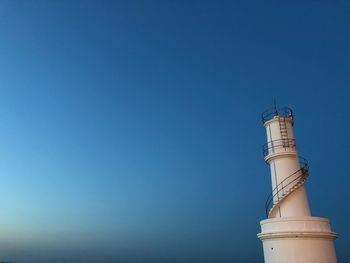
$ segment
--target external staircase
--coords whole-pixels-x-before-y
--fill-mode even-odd
[[[299,157],[299,160],[301,168],[287,177],[276,186],[269,195],[266,201],[265,206],[265,211],[268,218],[272,215],[275,209],[290,195],[298,189],[303,185],[304,185],[309,176],[309,168],[307,160],[305,158]]]

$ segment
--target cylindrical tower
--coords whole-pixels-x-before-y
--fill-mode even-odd
[[[273,108],[266,111],[262,114],[263,123],[266,130],[267,138],[267,142],[263,147],[263,152],[266,163],[270,166],[271,176],[272,190],[266,202],[265,208],[268,219],[261,221],[262,232],[257,236],[263,241],[264,255],[266,263],[279,263],[283,262],[290,263],[336,263],[336,257],[333,241],[336,237],[335,233],[331,231],[329,220],[317,217],[312,217],[311,215],[304,183],[308,178],[309,174],[308,163],[304,158],[298,157],[293,129],[294,120],[292,110],[286,107],[281,109]]]

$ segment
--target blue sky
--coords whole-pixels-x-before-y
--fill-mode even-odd
[[[310,161],[311,175],[307,188],[313,215],[331,218],[333,229],[340,234],[336,246],[339,262],[349,262],[350,226],[347,219],[350,215],[346,200],[350,200],[348,157],[350,153],[349,131],[350,65],[350,5],[345,1],[299,1],[292,3],[277,1],[67,1],[14,1],[2,0],[0,4],[0,248],[1,260],[20,262],[102,262],[144,263],[217,262],[263,262],[262,247],[256,235],[259,231],[259,220],[264,218],[264,201],[270,189],[269,171],[262,158],[261,146],[266,140],[260,117],[261,112],[272,105],[274,97],[280,106],[291,105],[295,111],[295,130],[299,153]]]

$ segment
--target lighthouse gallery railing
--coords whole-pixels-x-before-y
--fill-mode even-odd
[[[282,148],[294,148],[296,147],[295,140],[293,139],[280,139],[278,140],[269,141],[263,145],[263,156],[265,157],[270,154],[273,153]]]
[[[294,117],[293,115],[293,111],[291,108],[287,107],[278,108],[272,107],[274,108],[270,108],[264,111],[261,116],[263,124],[264,123],[272,119],[277,116],[283,118],[290,118],[292,121]]]

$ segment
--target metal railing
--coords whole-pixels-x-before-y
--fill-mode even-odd
[[[277,140],[270,141],[264,144],[262,148],[263,148],[263,156],[265,157],[270,154],[273,153],[275,153],[278,149],[285,148],[296,148],[295,139],[279,139]]]
[[[269,195],[267,199],[265,204],[265,208],[266,216],[269,217],[269,215],[274,207],[279,203],[285,198],[297,189],[302,185],[303,185],[309,174],[309,169],[308,162],[305,158],[299,157],[300,169],[290,175],[278,184],[272,191]]]
[[[293,120],[293,110],[288,107],[284,107],[280,108],[272,107],[274,108],[270,108],[263,112],[261,116],[262,118],[262,122],[264,123],[272,119],[276,116],[278,116],[284,118],[291,118],[289,119]]]

